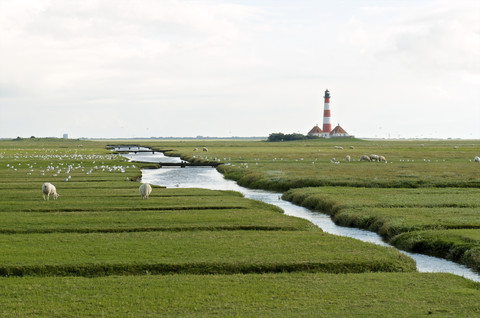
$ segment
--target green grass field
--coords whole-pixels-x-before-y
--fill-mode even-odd
[[[24,235],[0,235],[0,245],[2,249],[0,272],[1,276],[24,275],[70,275],[99,276],[115,274],[144,274],[148,272],[159,274],[168,273],[199,273],[208,274],[229,273],[284,272],[300,271],[337,273],[383,271],[415,271],[415,266],[412,260],[394,250],[364,243],[359,241],[314,231],[190,231],[184,232],[89,233],[32,234]]]
[[[368,141],[352,139],[322,140],[315,140],[292,142],[236,141],[185,141],[179,142],[171,141],[144,143],[160,150],[168,150],[167,154],[177,155],[189,161],[203,160],[226,163],[218,168],[229,178],[236,180],[242,185],[253,188],[269,189],[283,192],[292,188],[311,186],[396,187],[471,187],[480,188],[480,170],[477,164],[472,161],[480,153],[480,140],[419,141],[392,141],[384,140]],[[359,157],[372,154],[384,155],[388,163],[368,162],[360,162]],[[208,146],[208,152],[193,151],[194,147]],[[343,159],[349,154],[354,161],[348,163]],[[336,145],[344,149],[335,149]]]
[[[226,141],[213,141],[208,143],[208,153],[197,153],[191,149],[198,145],[198,141],[175,143],[164,142],[151,145],[160,149],[170,149],[170,153],[180,155],[185,159],[217,161],[226,163],[216,168],[228,178],[235,180],[243,186],[283,192],[290,190],[284,197],[298,204],[330,214],[337,224],[368,229],[377,232],[388,240],[403,232],[425,230],[468,229],[480,230],[480,165],[473,160],[480,152],[480,140],[406,141],[340,139],[320,140],[269,143],[261,141],[253,142],[237,142],[230,144]],[[441,253],[419,248],[417,243],[415,250],[428,254],[443,257],[465,264],[480,272],[480,256],[477,248],[479,241],[475,245],[469,249],[456,247],[451,249],[465,251],[461,253],[451,251]],[[358,161],[360,156],[371,154],[385,155],[387,163]],[[400,244],[398,239],[394,241],[397,246],[412,250],[408,244]],[[425,246],[432,246],[431,237],[425,237]],[[350,163],[344,159],[347,154],[353,159]]]
[[[284,215],[278,208],[242,197],[236,192],[198,189],[167,189],[156,185],[149,200],[141,200],[138,190],[141,168],[154,165],[131,163],[105,149],[109,141],[33,139],[0,142],[0,315],[4,317],[155,316],[260,316],[309,317],[313,316],[376,317],[394,316],[415,317],[432,314],[441,317],[459,316],[472,317],[479,315],[480,284],[453,275],[416,273],[412,260],[392,249],[326,234],[306,220]],[[352,156],[371,152],[409,160],[407,182],[397,182],[395,169],[408,164],[402,161],[385,164],[367,162],[331,163],[337,141],[317,141],[274,144],[257,141],[207,141],[208,153],[193,152],[193,148],[204,146],[196,141],[141,142],[148,145],[200,161],[221,162],[227,175],[248,185],[268,189],[286,189],[302,187],[311,183],[335,183],[336,187],[291,190],[296,204],[317,196],[316,190],[329,191],[324,206],[346,210],[370,211],[377,218],[386,210],[401,235],[420,233],[433,224],[443,230],[435,232],[444,238],[454,232],[442,232],[445,228],[478,224],[478,172],[474,163],[467,161],[476,151],[474,142],[457,145],[454,141],[421,145],[405,142],[377,142],[349,140],[339,142]],[[426,154],[431,157],[442,156],[446,159],[435,166],[431,180],[425,180],[427,163],[417,162],[417,156]],[[41,186],[43,182],[54,182],[60,195],[58,200],[43,201]],[[459,237],[467,238],[470,245],[478,243],[478,229],[459,230],[449,240],[457,242]],[[361,182],[370,186],[405,186],[411,189],[359,188]],[[414,250],[422,244],[409,237],[413,247],[403,247]],[[354,187],[337,187],[345,181]],[[474,254],[473,246],[462,254]],[[411,226],[407,232],[401,231],[402,226]],[[429,188],[410,188],[427,184]],[[380,177],[371,181],[374,172]],[[413,210],[409,217],[402,212]],[[371,195],[359,192],[372,190]],[[453,183],[457,188],[446,188]]]
[[[459,277],[447,274],[392,273],[337,274],[284,273],[278,274],[192,275],[185,274],[179,275],[114,276],[95,278],[73,277],[15,277],[1,280],[0,287],[0,317],[87,317],[95,316],[118,317],[330,317],[475,317],[480,314],[479,292],[478,285]]]

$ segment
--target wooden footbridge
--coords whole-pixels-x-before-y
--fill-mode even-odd
[[[188,167],[210,167],[215,168],[222,163],[216,162],[198,162],[192,163],[185,161],[181,161],[183,162],[151,162],[149,163],[157,164],[157,167],[154,167],[154,169],[158,168],[167,167],[179,167],[183,168]],[[135,160],[129,162],[140,164],[145,163],[147,162],[141,161],[133,161]]]
[[[159,168],[166,167],[179,167],[184,168],[189,166],[204,167],[210,167],[214,168],[221,164],[222,163],[214,162],[210,162],[192,163],[188,162],[184,161],[186,162],[174,163],[165,163],[167,162],[161,163],[157,163],[159,164]]]

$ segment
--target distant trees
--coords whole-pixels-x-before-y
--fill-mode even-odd
[[[297,133],[289,134],[277,133],[273,133],[271,134],[270,134],[267,140],[267,141],[272,142],[287,141],[302,140],[319,138],[315,136],[307,136]]]

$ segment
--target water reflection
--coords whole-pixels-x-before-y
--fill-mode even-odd
[[[142,171],[142,181],[171,188],[179,187],[184,188],[203,188],[217,190],[233,190],[241,193],[247,198],[261,201],[278,206],[288,215],[299,217],[306,219],[318,226],[325,232],[336,235],[354,238],[362,241],[384,246],[390,246],[376,233],[360,229],[339,226],[334,223],[328,215],[317,212],[313,212],[307,209],[293,204],[280,198],[281,194],[262,190],[254,190],[242,187],[235,182],[224,178],[216,169],[209,167],[192,167],[182,168],[164,167],[164,168],[152,170],[150,169]],[[461,276],[475,281],[480,282],[480,275],[465,266],[439,258],[427,256],[422,254],[410,253],[399,250],[415,260],[418,272],[446,272]],[[154,162],[160,162],[166,158],[163,154],[142,154],[134,155],[130,154],[127,158],[139,161]]]
[[[158,152],[153,153],[149,152],[137,152],[139,153],[134,153],[124,154],[123,156],[131,160],[142,162],[164,163],[179,163],[183,161],[180,158],[176,157],[170,157],[166,156],[162,153]]]
[[[151,149],[150,148],[135,146],[117,146],[112,148],[113,151],[118,151],[123,152],[130,151],[134,152],[135,151],[151,151]]]

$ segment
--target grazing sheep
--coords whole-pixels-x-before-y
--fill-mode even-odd
[[[208,149],[205,147],[203,147],[203,151],[208,152]]]
[[[349,149],[354,149],[354,146],[349,146]]]
[[[475,156],[474,158],[474,162],[480,162],[480,157],[479,156]]]
[[[339,146],[334,146],[335,149],[343,149],[343,147]]]
[[[371,161],[379,161],[379,156],[375,154],[371,154],[370,157]]]
[[[379,156],[379,160],[378,158],[379,162],[387,162],[385,157],[383,156]]]
[[[143,200],[144,199],[148,199],[149,196],[152,190],[151,185],[147,183],[142,183],[139,188],[139,192]]]
[[[49,200],[49,196],[52,195],[55,201],[57,199],[59,195],[56,191],[56,187],[53,184],[49,183],[44,183],[42,186],[42,191],[44,200]]]
[[[370,157],[366,155],[363,155],[361,156],[359,161],[371,161]]]
[[[351,161],[351,159],[350,155],[347,155],[345,158],[346,161],[349,162]]]
[[[197,151],[198,149],[199,148],[194,148],[193,151]]]

